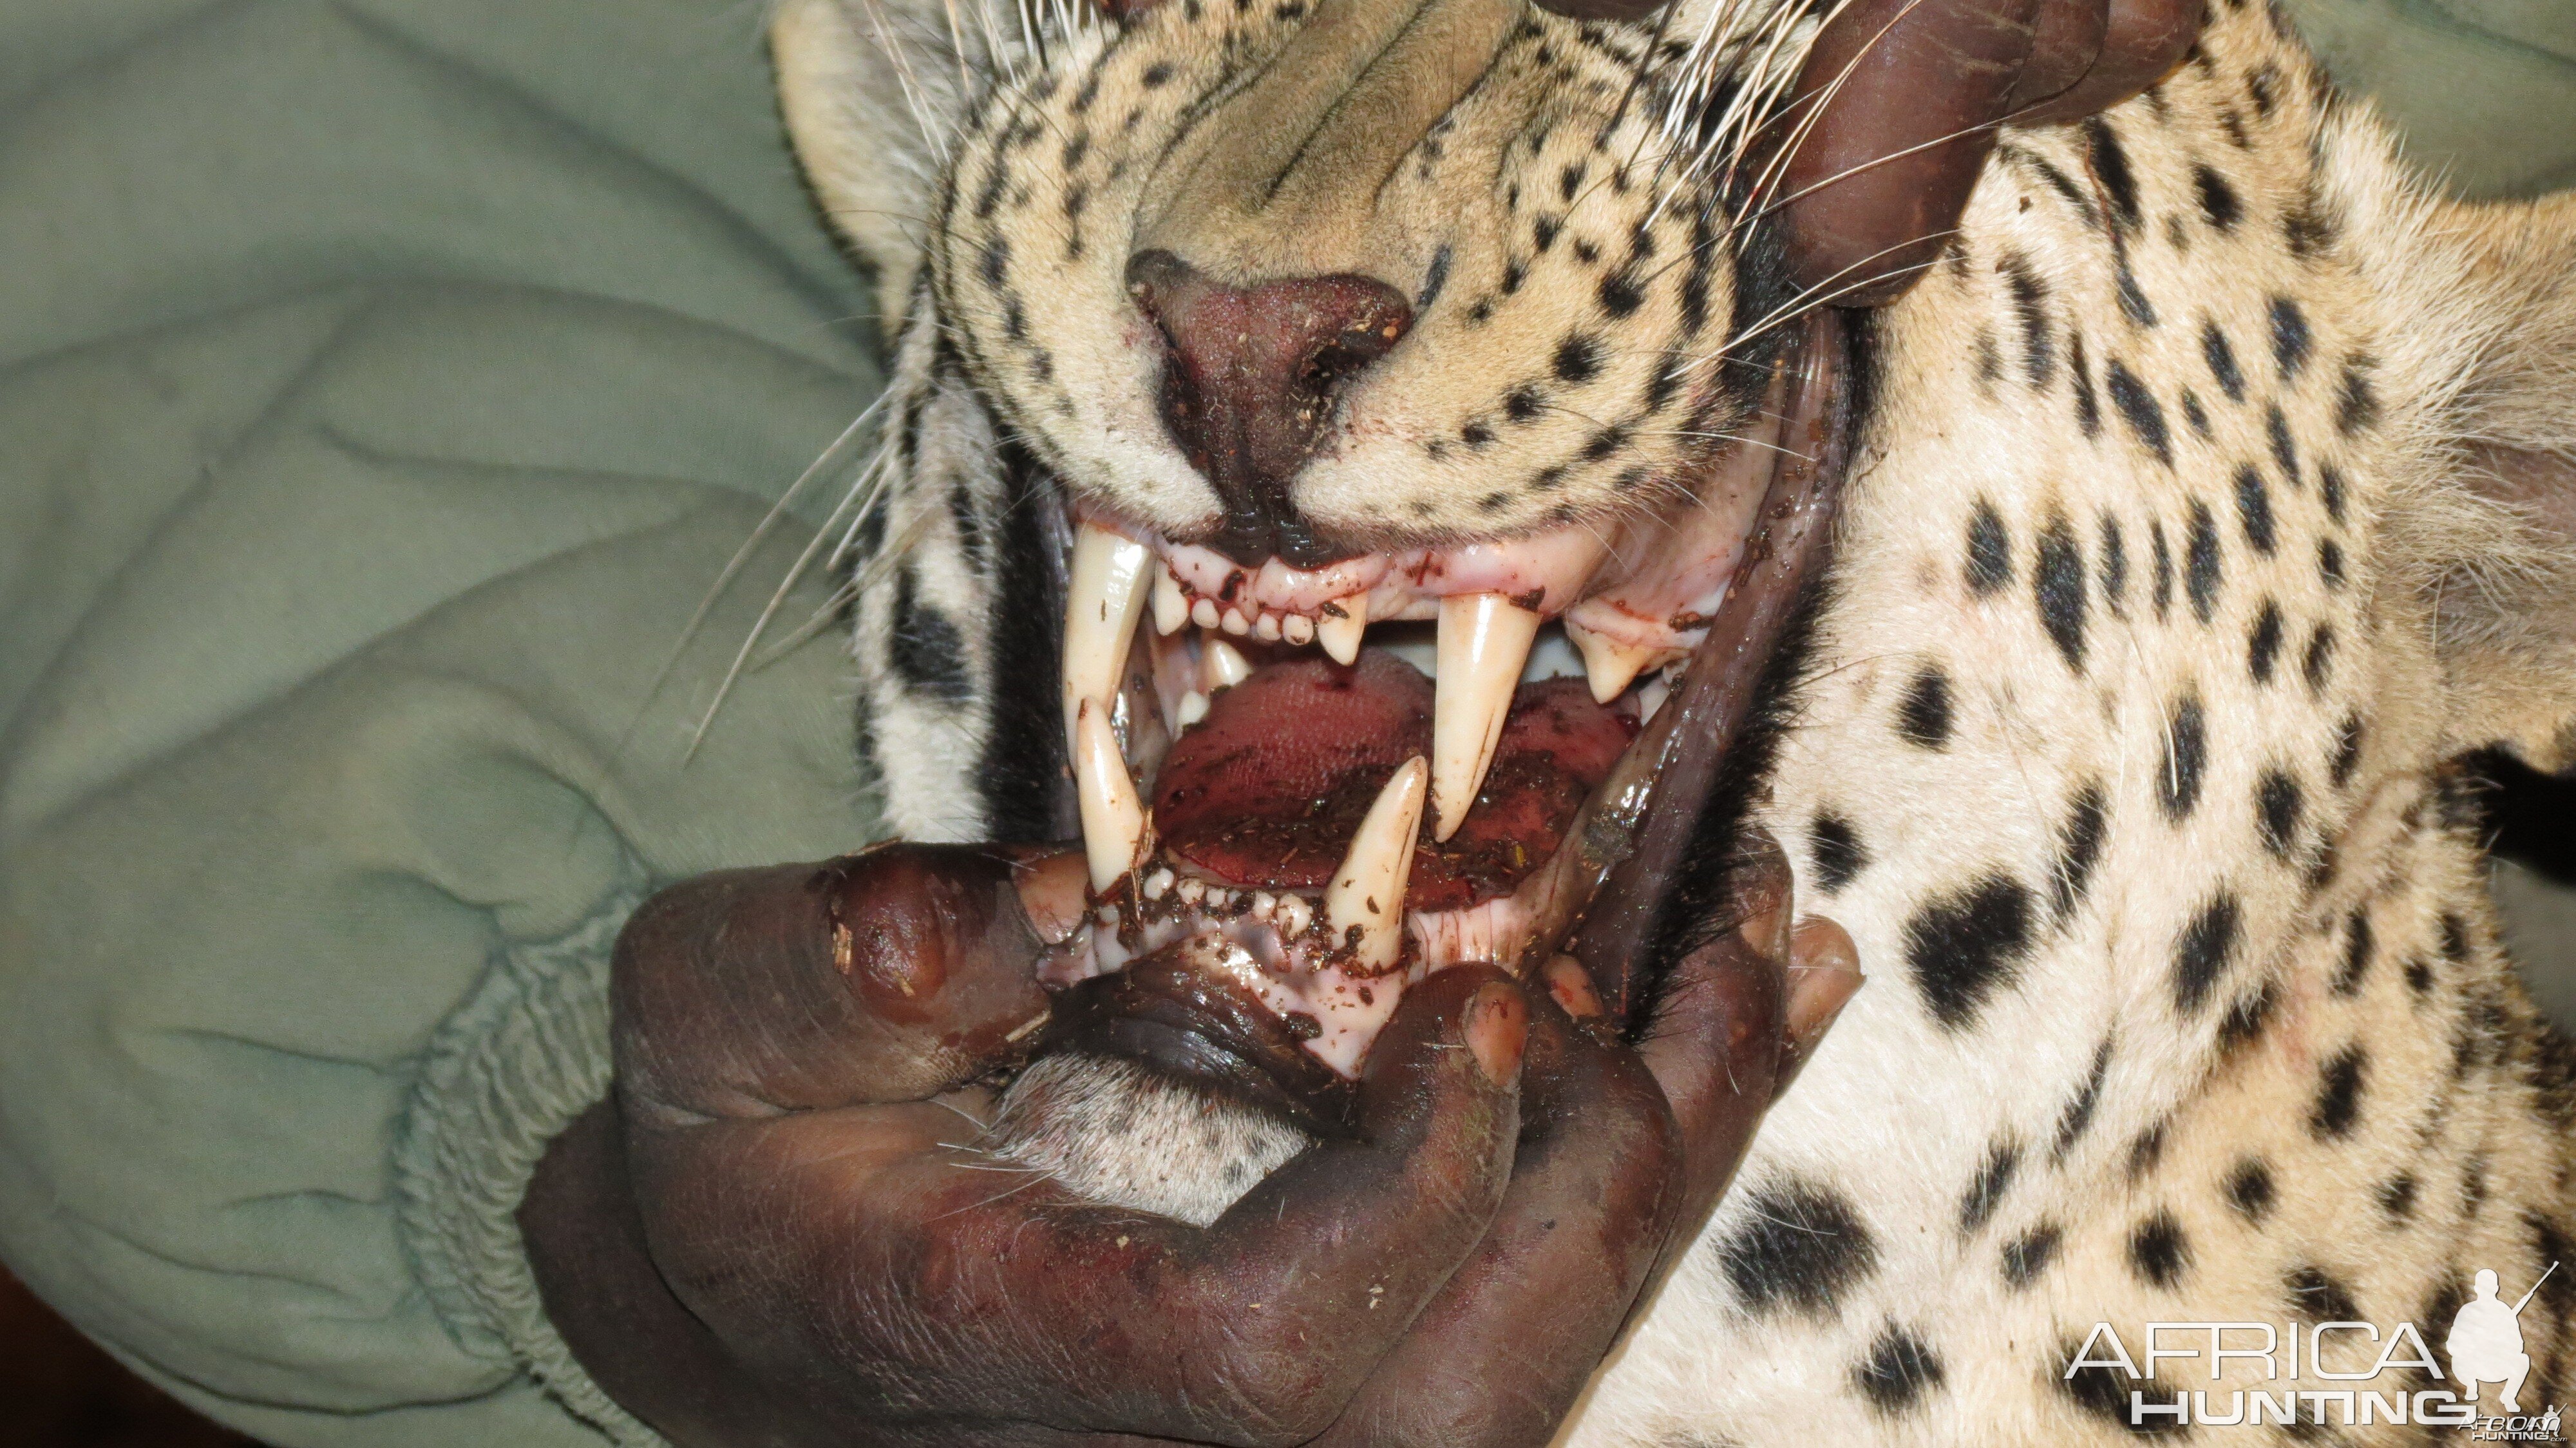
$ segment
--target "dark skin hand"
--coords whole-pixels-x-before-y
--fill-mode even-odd
[[[549,1145],[519,1215],[549,1316],[608,1393],[680,1444],[1132,1445],[1149,1443],[1509,1445],[1543,1444],[1725,1188],[1760,1116],[1860,981],[1847,936],[1827,921],[1792,922],[1787,867],[1763,840],[1737,873],[1733,930],[1681,961],[1637,1045],[1610,1028],[1580,967],[1561,959],[1524,986],[1483,967],[1455,968],[1410,991],[1368,1060],[1357,1136],[1305,1152],[1206,1229],[1085,1204],[971,1150],[990,1095],[975,1084],[1017,1061],[1046,1005],[1031,970],[1052,907],[1025,858],[963,847],[892,846],[845,861],[707,876],[657,896],[620,939],[614,991],[619,1090]],[[2170,72],[2199,30],[2202,0],[1855,0],[1823,34],[1801,77],[1770,193],[1799,283],[1841,305],[1882,305],[1904,294],[1953,229],[2000,124],[2066,123],[2128,98]],[[1635,20],[1654,12],[1627,0],[1562,0],[1559,12]]]
[[[710,876],[657,896],[620,940],[613,991],[620,1090],[551,1145],[520,1215],[550,1315],[609,1394],[681,1443],[1109,1444],[1155,1441],[1430,1445],[1540,1443],[1573,1403],[1661,1262],[1711,1207],[1816,1018],[1792,1025],[1786,863],[1769,850],[1742,872],[1743,927],[1684,961],[1645,1045],[1624,1045],[1570,961],[1525,989],[1489,967],[1455,967],[1412,989],[1367,1061],[1358,1136],[1309,1149],[1206,1229],[1087,1203],[971,1150],[982,1095],[966,1084],[1014,1055],[1013,1037],[1044,1009],[1030,969],[1038,948],[1009,860],[968,847],[893,846],[844,861]]]

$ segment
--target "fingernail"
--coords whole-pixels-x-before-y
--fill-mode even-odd
[[[1500,983],[1490,983],[1478,989],[1464,1008],[1462,1029],[1465,1041],[1490,1085],[1505,1085],[1517,1075],[1526,1042],[1527,1006],[1518,991]]]
[[[1856,947],[1846,930],[1830,918],[1811,916],[1798,922],[1790,936],[1787,999],[1784,1025],[1802,1061],[1866,981],[1859,967]]]
[[[1016,866],[1012,877],[1032,930],[1048,945],[1060,944],[1086,919],[1088,907],[1085,891],[1089,878],[1083,850],[1069,849],[1034,858]]]
[[[1573,956],[1560,954],[1552,958],[1544,969],[1543,976],[1552,998],[1568,1016],[1577,1019],[1588,1019],[1602,1016],[1605,1008],[1592,983],[1588,973]]]

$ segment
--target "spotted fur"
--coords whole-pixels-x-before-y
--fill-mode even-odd
[[[2568,1157],[2576,1058],[2536,1015],[2502,954],[2457,757],[2499,741],[2550,767],[2576,756],[2576,200],[2477,208],[2442,201],[2402,169],[2368,107],[2340,97],[2277,15],[2223,0],[2200,47],[2149,94],[2079,127],[2006,132],[1950,248],[1907,300],[1863,325],[1870,397],[1834,574],[1797,664],[1755,818],[1788,846],[1803,902],[1848,927],[1873,978],[1766,1126],[1731,1193],[1571,1432],[1583,1444],[2120,1441],[2129,1383],[2063,1367],[2092,1323],[2413,1319],[2437,1337],[2479,1267],[2524,1285],[2571,1251]],[[879,269],[903,323],[881,457],[850,543],[869,747],[903,831],[928,838],[1056,837],[1051,511],[1037,501],[1059,481],[1178,529],[1208,515],[1212,496],[1163,435],[1120,268],[1154,157],[1306,18],[1300,3],[1168,0],[1122,27],[968,23],[872,0],[799,0],[778,30],[786,113],[820,195]],[[1654,504],[1747,415],[1731,364],[1757,357],[1777,304],[1752,193],[1698,155],[1655,77],[1691,53],[1702,9],[1653,29],[1529,17],[1484,82],[1384,177],[1391,238],[1374,271],[1417,299],[1416,330],[1342,403],[1337,436],[1299,483],[1300,506],[1387,543],[1483,536]],[[2540,1402],[2568,1391],[2573,1261],[2522,1318]],[[2345,1430],[2350,1442],[2412,1441],[2386,1425]]]

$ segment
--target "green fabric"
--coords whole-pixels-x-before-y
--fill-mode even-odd
[[[631,1431],[567,1361],[537,1311],[509,1211],[545,1136],[601,1089],[604,946],[648,883],[728,864],[819,856],[865,841],[876,815],[851,759],[847,683],[829,630],[742,683],[694,758],[686,734],[812,523],[779,530],[655,693],[652,684],[699,599],[772,501],[876,390],[863,286],[817,225],[777,135],[752,5],[726,0],[0,0],[0,815],[0,1254],[75,1321],[194,1404],[281,1444],[598,1444],[591,1421]],[[2294,0],[2347,86],[2384,95],[2421,155],[2482,190],[2576,180],[2576,5],[2566,0]],[[824,604],[812,578],[781,609],[799,624]]]
[[[754,7],[727,3],[21,3],[0,15],[0,643],[0,1253],[74,1321],[195,1405],[279,1443],[598,1443],[520,1370],[547,1349],[507,1215],[536,1144],[599,1090],[603,948],[646,880],[848,849],[876,818],[852,759],[845,667],[831,630],[741,683],[693,759],[687,733],[812,523],[779,528],[656,693],[652,683],[728,556],[877,389],[864,287],[815,222],[777,133]],[[780,611],[802,624],[829,590],[813,578]]]

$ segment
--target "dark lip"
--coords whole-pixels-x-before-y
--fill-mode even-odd
[[[1525,967],[1562,950],[1586,966],[1611,1015],[1633,1029],[1650,993],[1646,957],[1663,938],[1675,888],[1729,756],[1753,717],[1768,671],[1813,583],[1826,567],[1847,474],[1854,424],[1851,324],[1835,309],[1811,312],[1783,363],[1786,428],[1756,532],[1729,592],[1675,691],[1584,805],[1556,854],[1542,869],[1558,874],[1560,888],[1587,905],[1544,932],[1518,964]],[[1063,991],[1038,1053],[1074,1048],[1119,1056],[1280,1117],[1320,1135],[1352,1131],[1357,1087],[1301,1047],[1305,1037],[1247,992],[1180,959],[1185,942]]]

